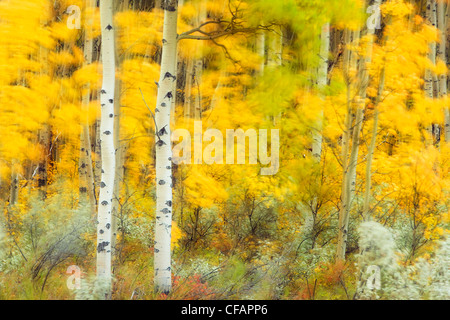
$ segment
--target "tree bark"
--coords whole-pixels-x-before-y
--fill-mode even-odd
[[[353,123],[353,102],[352,97],[353,77],[352,73],[356,70],[356,53],[353,52],[347,47],[344,52],[344,71],[347,89],[347,111],[344,131],[342,141],[342,153],[343,179],[341,189],[341,205],[339,215],[338,244],[336,255],[337,259],[344,260],[345,258],[345,254],[348,220],[347,221],[348,206],[350,195],[350,170],[348,154],[350,149],[350,142]],[[345,42],[347,46],[351,43],[357,41],[356,37],[357,33],[346,29],[345,34]]]
[[[447,34],[446,34],[448,27],[448,11],[450,6],[446,6],[442,0],[437,3],[437,18],[440,40],[438,53],[438,57],[442,62],[447,63]],[[444,106],[444,138],[446,143],[450,142],[450,111],[448,106]],[[447,75],[442,73],[439,77],[439,98],[444,98],[447,94]]]
[[[360,139],[360,135],[364,118],[366,91],[369,81],[369,76],[368,67],[371,61],[372,54],[374,29],[367,29],[367,34],[370,38],[368,40],[365,57],[360,59],[357,79],[358,83],[356,103],[356,112],[355,123],[353,127],[350,157],[346,163],[346,168],[344,168],[343,186],[343,190],[341,208],[339,219],[338,242],[336,256],[337,260],[345,260],[345,255],[347,244],[349,219],[351,206],[354,195],[356,191],[356,173]],[[359,38],[359,32],[355,31],[354,40]],[[356,57],[349,59],[355,64]],[[380,4],[381,0],[377,0],[376,3]],[[351,130],[348,126],[346,129]]]
[[[15,168],[14,167],[14,161],[12,166],[11,173],[11,184],[10,189],[9,206],[13,206],[17,203],[19,194],[19,176]]]
[[[184,115],[185,119],[187,119],[191,117],[192,94],[192,84],[194,69],[194,64],[192,59],[188,58],[186,70],[186,81],[185,90],[184,111]]]
[[[171,104],[176,93],[173,91],[176,72],[177,36],[177,0],[167,0],[163,3],[164,15],[163,39],[160,77],[157,98],[157,103],[155,111],[156,125],[156,212],[154,250],[154,286],[155,292],[169,293],[171,289],[171,237],[172,215],[172,165],[171,132],[170,124],[171,116]]]
[[[101,148],[101,177],[98,212],[97,239],[97,275],[98,279],[104,282],[106,288],[105,295],[105,299],[111,299],[111,216],[115,177],[114,120],[115,67],[115,52],[113,14],[114,10],[113,4],[113,0],[101,0],[100,5],[101,31],[102,45],[103,80],[101,94],[101,121],[100,126]]]
[[[385,68],[383,67],[381,71],[380,78],[377,95],[374,108],[374,114],[372,134],[371,140],[368,151],[366,168],[365,183],[365,189],[363,211],[363,219],[368,220],[370,216],[369,211],[370,211],[371,189],[371,183],[372,173],[371,171],[376,142],[378,127],[379,111],[378,106],[381,100],[381,97],[384,90],[385,78]]]
[[[435,95],[435,89],[440,90],[436,85],[436,77],[429,68],[425,72],[425,85],[424,87],[426,96],[430,99],[434,99]],[[436,0],[427,0],[426,13],[426,17],[427,23],[431,26],[436,27]],[[436,43],[432,42],[429,46],[429,50],[428,57],[432,64],[436,64]],[[434,135],[434,124],[430,123],[427,128],[428,134],[426,141],[426,145],[433,145],[434,141],[433,137]]]
[[[331,24],[327,23],[323,25],[321,33],[320,60],[319,64],[318,73],[317,83],[319,92],[324,100],[323,91],[327,85],[328,81],[328,61],[330,42],[330,25]],[[314,158],[319,162],[320,162],[322,151],[322,144],[323,136],[322,138],[323,118],[324,114],[322,108],[318,115],[319,116],[314,129],[313,130],[313,136],[312,153]]]
[[[259,32],[261,33],[257,33],[256,38],[256,51],[261,60],[260,65],[258,72],[260,75],[264,73],[265,63],[265,33],[263,32]]]
[[[82,125],[80,137],[80,155],[79,166],[80,188],[80,195],[84,195],[87,193],[89,199],[89,203],[92,214],[94,217],[96,210],[96,206],[95,185],[92,158],[92,154],[88,115],[88,111],[91,92],[89,83],[84,86],[84,91],[82,98],[82,114],[84,114],[84,120],[82,120]],[[93,60],[93,39],[88,39],[86,31],[85,33],[84,46],[84,66],[91,64]],[[86,17],[86,29],[91,30],[93,21],[91,17]],[[92,8],[96,5],[93,0],[87,0],[85,3],[85,8],[88,9]]]

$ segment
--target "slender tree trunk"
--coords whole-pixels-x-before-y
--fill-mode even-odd
[[[102,43],[103,82],[101,93],[101,120],[100,129],[102,156],[101,178],[98,211],[97,240],[97,277],[104,282],[107,288],[105,295],[106,300],[111,298],[111,224],[112,202],[114,189],[115,159],[114,136],[114,105],[115,83],[115,52],[113,14],[114,10],[113,4],[113,0],[102,0],[100,3],[100,15],[101,21]]]
[[[40,194],[41,199],[45,199],[47,194],[48,174],[47,175],[49,144],[50,146],[50,127],[48,124],[44,124],[42,129],[39,132],[38,140],[41,147],[42,148],[42,152],[37,172],[38,176],[38,186]]]
[[[256,51],[261,60],[260,65],[258,72],[259,74],[263,74],[264,73],[265,63],[265,33],[263,32],[261,32],[256,35]]]
[[[282,28],[279,26],[275,26],[275,31],[269,34],[268,38],[269,42],[268,49],[268,57],[267,66],[273,67],[280,66],[282,63],[282,38],[283,40]]]
[[[283,30],[281,26],[274,26],[275,31],[269,34],[267,38],[268,42],[267,65],[267,69],[272,68],[278,67],[282,65],[283,38]],[[272,120],[274,127],[278,123],[281,118],[281,113],[277,113],[279,114],[274,115]]]
[[[120,187],[123,180],[123,160],[124,152],[123,147],[120,142],[120,118],[121,114],[120,107],[120,92],[121,84],[120,80],[116,78],[115,90],[114,99],[114,135],[115,157],[115,178],[112,203],[111,228],[111,245],[113,252],[114,256],[117,237],[117,219],[119,214],[120,196]]]
[[[368,151],[366,168],[365,185],[365,189],[363,211],[363,216],[365,220],[368,220],[370,216],[369,213],[370,210],[372,173],[371,171],[376,142],[378,128],[379,110],[378,106],[381,100],[381,97],[384,90],[385,78],[385,68],[383,67],[381,71],[380,78],[377,95],[374,108],[374,114],[372,134],[371,140]]]
[[[84,88],[85,91],[82,97],[82,107],[84,116],[84,120],[82,120],[82,127],[80,137],[80,159],[79,163],[80,185],[80,192],[82,195],[87,193],[92,214],[93,216],[96,211],[96,204],[95,187],[92,157],[91,141],[89,128],[88,111],[91,92],[89,83]],[[88,38],[85,31],[84,50],[84,58],[85,60],[84,65],[88,65],[92,63],[93,57],[93,40]],[[93,21],[91,17],[86,17],[86,29],[91,30]],[[85,5],[86,9],[94,8],[95,4],[93,0],[86,0]]]
[[[192,94],[192,84],[194,69],[194,64],[192,59],[188,58],[187,57],[186,78],[185,92],[184,111],[184,115],[185,119],[187,119],[191,117]]]
[[[434,100],[435,94],[435,89],[439,89],[436,85],[436,75],[432,73],[430,69],[425,70],[425,86],[424,86],[426,97]],[[426,20],[430,26],[436,27],[436,0],[427,0],[426,13]],[[429,47],[430,47],[428,57],[432,64],[436,64],[436,43],[432,42]],[[426,145],[433,145],[434,141],[433,137],[434,135],[434,124],[430,124],[427,128],[428,134]]]
[[[117,75],[115,79],[114,106],[114,135],[115,157],[115,179],[112,204],[111,229],[111,246],[113,251],[112,254],[114,258],[116,249],[117,231],[117,221],[120,210],[120,191],[124,176],[124,169],[125,145],[121,143],[120,138],[121,128],[121,89],[122,87],[120,78]],[[129,57],[128,53],[125,57],[119,58],[117,40],[115,36],[115,65],[118,70],[122,64],[123,59],[127,59]],[[125,0],[122,5],[118,10],[127,10],[129,5],[128,0]]]
[[[18,203],[19,191],[19,176],[15,168],[14,167],[14,161],[12,166],[11,173],[11,182],[10,189],[9,206],[13,206]]]
[[[320,57],[320,61],[318,71],[318,80],[317,78],[318,89],[324,100],[323,91],[327,85],[328,75],[328,61],[330,42],[330,24],[326,23],[322,28],[321,36]],[[319,114],[319,118],[313,131],[313,136],[312,153],[314,158],[319,162],[321,157],[322,151],[322,136],[323,118],[324,114],[322,108]]]
[[[358,88],[356,102],[356,112],[355,123],[353,127],[352,138],[352,143],[350,157],[346,163],[346,168],[344,168],[343,187],[343,191],[340,216],[339,221],[338,240],[336,256],[337,260],[345,260],[345,254],[347,245],[348,231],[348,227],[351,205],[354,193],[356,192],[356,172],[359,149],[360,135],[364,118],[366,91],[369,81],[369,76],[368,67],[371,61],[372,53],[374,29],[367,29],[367,34],[369,37],[367,45],[365,58],[360,59],[358,74],[357,78],[358,82]],[[359,32],[355,32],[354,39],[359,39]],[[356,57],[350,59],[351,63],[355,63]],[[381,0],[377,0],[376,3],[380,4]],[[351,129],[347,126],[347,130]]]
[[[195,91],[194,102],[194,118],[199,121],[202,117],[202,102],[203,98],[202,93],[201,86],[203,70],[203,60],[200,58],[195,60],[195,88],[194,93]]]
[[[437,4],[437,17],[440,40],[438,53],[438,57],[442,62],[447,63],[447,40],[448,18],[448,11],[450,7],[449,5],[445,5],[444,1],[439,1]],[[446,143],[450,142],[450,111],[448,106],[444,106],[444,137]],[[447,75],[442,73],[439,77],[439,98],[444,98],[447,94]]]
[[[349,30],[345,30],[345,42],[347,47],[344,52],[344,70],[347,88],[347,112],[345,126],[342,141],[342,154],[343,178],[341,190],[341,206],[339,214],[338,244],[336,257],[341,260],[345,260],[345,245],[347,229],[346,226],[346,218],[348,210],[348,200],[350,197],[350,169],[348,156],[350,148],[350,141],[354,116],[353,115],[353,101],[351,97],[352,96],[353,78],[353,74],[356,69],[356,58],[354,57],[357,53],[352,52],[348,47],[349,44],[356,40],[354,37],[352,40],[352,35],[357,35]]]
[[[172,166],[171,133],[170,123],[171,117],[171,104],[175,94],[173,90],[176,72],[175,57],[177,53],[177,0],[166,0],[163,5],[164,13],[163,39],[161,65],[161,71],[157,96],[156,116],[156,215],[154,249],[154,284],[155,292],[159,292],[168,293],[171,289],[171,237],[172,215]]]

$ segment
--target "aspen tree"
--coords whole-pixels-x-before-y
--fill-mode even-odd
[[[154,248],[154,287],[156,292],[168,293],[171,289],[171,238],[172,216],[172,165],[171,132],[170,124],[171,116],[171,105],[175,95],[173,83],[176,81],[176,65],[175,65],[177,50],[177,12],[178,0],[167,0],[163,2],[164,17],[160,79],[158,84],[157,101],[155,112],[156,128],[156,213]]]
[[[356,113],[354,125],[352,129],[348,126],[351,123],[347,122],[347,134],[352,130],[352,139],[349,159],[345,161],[343,183],[341,209],[339,216],[339,221],[338,240],[336,256],[337,260],[345,260],[345,254],[347,243],[349,218],[351,205],[356,188],[356,172],[359,149],[360,137],[364,116],[366,95],[366,91],[369,81],[369,76],[368,67],[371,61],[373,42],[373,36],[375,32],[375,25],[368,24],[366,34],[368,37],[364,56],[359,59],[356,94]],[[355,31],[354,39],[359,39],[359,32]],[[375,4],[380,6],[381,0],[376,0]],[[354,55],[351,61],[356,61],[356,56]],[[347,157],[347,153],[343,156]]]
[[[440,43],[439,44],[439,49],[437,53],[439,59],[443,62],[447,62],[447,52],[446,48],[447,44],[447,36],[446,32],[448,27],[448,11],[450,6],[445,5],[444,1],[438,1],[437,6],[437,21],[439,32]],[[446,143],[450,142],[450,110],[448,106],[444,106],[444,136]],[[443,73],[439,75],[439,98],[444,98],[447,94],[447,75]]]
[[[80,137],[80,159],[79,164],[80,182],[84,183],[83,187],[80,187],[80,193],[84,194],[87,192],[89,200],[90,208],[93,214],[95,214],[96,208],[95,186],[92,159],[92,153],[89,127],[88,114],[91,92],[89,84],[85,84],[82,99],[82,110],[84,114],[84,118],[82,121],[82,127]],[[84,66],[91,64],[93,60],[93,40],[88,37],[88,31],[92,30],[92,26],[93,22],[91,17],[87,16],[85,29],[84,50]],[[94,8],[95,4],[93,0],[87,0],[85,3],[85,11]]]
[[[38,141],[42,148],[41,160],[38,164],[37,175],[38,173],[38,186],[40,190],[42,200],[46,198],[47,189],[46,191],[47,186],[48,174],[47,176],[48,153],[50,142],[50,126],[47,124],[43,124],[43,128],[39,130],[38,137]],[[45,64],[48,63],[48,49],[40,45],[39,52],[39,60],[43,62],[44,65],[41,67],[40,74],[42,77],[46,72],[45,68],[46,68]],[[41,18],[41,25],[45,25],[47,23],[45,18]]]
[[[120,142],[121,126],[121,85],[121,81],[116,74],[115,84],[114,101],[114,135],[115,157],[115,179],[112,204],[111,231],[111,245],[113,252],[113,257],[115,253],[117,236],[117,220],[119,213],[119,203],[121,183],[123,182],[124,168],[124,159],[126,151],[126,145]],[[115,63],[118,70],[125,59],[128,58],[128,54],[119,58],[118,47],[116,44],[115,49]],[[129,0],[125,0],[117,5],[117,10],[127,10],[129,6]],[[114,42],[117,42],[116,37]],[[117,35],[117,31],[115,35]]]
[[[105,298],[110,299],[111,282],[112,278],[111,271],[111,224],[112,202],[114,187],[115,161],[114,134],[114,104],[115,82],[115,52],[113,14],[114,10],[113,6],[114,0],[102,0],[100,4],[101,32],[102,44],[103,81],[101,92],[101,118],[100,125],[101,149],[101,177],[98,212],[97,239],[97,278],[106,286]]]
[[[192,94],[192,83],[194,71],[194,65],[193,60],[188,57],[187,59],[186,76],[185,94],[184,107],[184,117],[186,121],[191,116]]]
[[[344,236],[347,232],[345,225],[345,220],[348,209],[348,199],[350,196],[350,190],[349,177],[350,169],[348,156],[350,145],[351,134],[353,123],[353,112],[352,107],[353,103],[351,98],[352,92],[352,74],[356,68],[356,60],[353,56],[356,54],[347,47],[344,52],[344,64],[343,68],[345,74],[347,90],[347,110],[344,131],[342,141],[342,148],[341,153],[343,172],[343,178],[341,190],[341,206],[339,214],[338,246],[337,251],[337,258],[343,260],[345,257],[345,250],[343,247]],[[347,46],[352,42],[352,31],[347,29],[345,32],[345,42]]]
[[[283,37],[283,30],[281,26],[275,26],[274,31],[268,35],[268,40],[267,68],[276,69],[274,68],[278,67],[282,65]],[[280,121],[281,117],[281,112],[273,116],[273,125],[275,125]]]
[[[261,60],[259,70],[258,69],[259,74],[263,74],[264,73],[265,63],[265,33],[263,32],[261,32],[256,35],[256,51]]]
[[[381,100],[381,97],[384,89],[385,81],[385,67],[383,66],[381,71],[377,95],[374,108],[375,108],[374,115],[373,124],[372,135],[368,151],[366,168],[365,183],[365,188],[363,210],[363,218],[367,220],[369,217],[371,194],[372,175],[371,171],[376,142],[378,128],[379,114],[379,110],[378,106]]]
[[[318,77],[317,81],[318,89],[323,96],[323,91],[327,84],[328,80],[328,61],[330,42],[330,23],[325,23],[322,27],[321,36],[320,55],[320,59],[318,71]],[[316,128],[313,129],[313,136],[312,153],[318,162],[320,162],[322,151],[322,138],[323,116],[323,108],[319,114],[319,118],[316,124]]]
[[[14,163],[11,172],[11,182],[10,189],[9,206],[13,206],[17,203],[18,199],[19,191],[19,176],[16,169],[14,167]]]
[[[424,87],[425,93],[427,98],[432,99],[435,97],[434,93],[437,88],[435,85],[435,79],[436,77],[428,67],[425,72],[425,83]],[[431,26],[436,27],[436,0],[427,0],[426,9],[426,17],[427,23]],[[434,66],[436,63],[436,42],[430,42],[429,49],[428,58]],[[429,138],[428,136],[426,143],[428,145],[432,145],[433,143],[434,128],[435,126],[434,124],[430,124],[427,128]]]

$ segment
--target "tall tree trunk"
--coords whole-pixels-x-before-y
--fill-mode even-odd
[[[114,256],[117,237],[117,219],[119,214],[120,196],[120,187],[123,180],[123,161],[124,151],[120,141],[120,118],[121,114],[120,107],[120,92],[121,84],[120,80],[116,78],[115,90],[114,99],[114,135],[115,157],[115,171],[114,178],[115,176],[113,195],[112,204],[111,227],[111,245],[113,252]]]
[[[264,73],[265,63],[265,33],[263,32],[261,32],[256,35],[256,51],[261,60],[260,65],[258,72],[259,74],[263,74]]]
[[[379,110],[378,106],[381,100],[381,97],[384,90],[385,78],[385,68],[384,65],[381,71],[378,89],[377,95],[374,108],[374,114],[372,134],[371,140],[368,151],[366,167],[365,184],[365,189],[363,209],[363,219],[368,220],[370,216],[369,213],[370,209],[371,191],[372,173],[371,171],[376,142],[378,128]]]
[[[338,244],[336,257],[341,260],[345,260],[345,245],[347,229],[346,228],[346,217],[348,210],[348,206],[350,195],[350,170],[348,154],[349,155],[351,134],[353,125],[353,101],[351,97],[352,95],[353,82],[354,80],[352,75],[356,69],[356,59],[355,57],[356,53],[351,51],[348,47],[349,43],[356,42],[356,33],[346,29],[345,34],[345,43],[347,47],[344,52],[344,68],[347,90],[347,111],[343,136],[342,141],[342,149],[341,153],[343,170],[343,178],[341,190],[341,204],[339,216]]]
[[[448,11],[450,7],[449,5],[445,5],[444,1],[439,1],[437,5],[437,16],[440,39],[438,54],[438,57],[442,62],[447,63],[447,40],[448,18]],[[450,142],[450,110],[448,106],[444,106],[444,134],[445,142],[448,143]],[[447,94],[447,75],[442,73],[439,77],[439,98],[444,98]]]
[[[192,84],[194,69],[194,65],[193,60],[188,57],[187,59],[186,74],[185,96],[184,105],[184,116],[186,120],[191,117],[192,95]]]
[[[167,0],[163,3],[164,15],[163,38],[161,64],[161,71],[157,96],[156,115],[156,213],[154,248],[154,284],[155,292],[159,292],[168,293],[171,289],[171,237],[172,215],[172,165],[171,132],[170,124],[171,116],[171,104],[176,93],[173,91],[176,72],[175,57],[177,53],[177,0]]]
[[[47,175],[48,163],[48,157],[50,141],[50,127],[48,124],[44,124],[42,129],[39,132],[38,138],[42,151],[37,171],[38,177],[38,186],[41,199],[45,199],[47,194],[48,174]]]
[[[323,24],[321,35],[320,58],[318,72],[318,77],[317,81],[318,89],[323,100],[323,89],[327,86],[328,78],[328,61],[330,42],[330,23]],[[313,130],[313,134],[312,153],[314,158],[319,162],[321,157],[322,151],[322,140],[323,114],[324,116],[323,109],[321,109],[318,120]]]
[[[111,230],[111,240],[112,254],[114,258],[116,249],[117,231],[117,221],[120,210],[120,191],[124,176],[124,159],[126,151],[125,145],[121,143],[120,139],[121,125],[121,94],[122,86],[120,78],[117,75],[115,79],[114,106],[114,135],[115,157],[115,179],[112,203]],[[115,36],[115,64],[117,69],[121,68],[122,63],[125,59],[129,58],[129,54],[124,55],[120,59],[118,51],[117,39]],[[129,1],[125,0],[117,10],[127,10],[129,6]]]
[[[93,216],[96,211],[96,204],[95,187],[93,167],[92,158],[92,154],[88,114],[91,92],[89,84],[86,84],[82,98],[82,108],[84,116],[84,120],[82,120],[82,127],[80,137],[80,159],[79,163],[80,185],[80,191],[81,195],[86,194],[88,195],[90,208]],[[87,37],[87,32],[85,32],[84,47],[84,66],[91,64],[93,59],[93,40]],[[86,30],[92,30],[92,17],[86,17]],[[85,8],[88,9],[94,8],[95,4],[93,0],[87,0],[85,3]]]
[[[11,174],[11,182],[10,189],[9,206],[13,206],[17,203],[19,195],[19,176],[15,167],[15,162],[12,163]]]
[[[282,41],[283,37],[282,30],[281,26],[275,26],[274,28],[274,32],[270,33],[268,37],[269,42],[268,47],[268,57],[267,66],[273,67],[280,66],[282,63],[282,45],[283,45]]]
[[[346,168],[344,168],[343,186],[343,190],[341,208],[339,219],[338,242],[336,256],[336,260],[345,260],[345,255],[347,244],[349,219],[351,206],[354,195],[356,191],[356,173],[360,139],[360,135],[364,118],[366,91],[369,81],[369,76],[368,67],[371,61],[372,53],[374,29],[371,28],[366,30],[369,37],[367,44],[365,57],[361,58],[359,62],[359,68],[357,78],[357,86],[356,111],[355,121],[352,134],[352,143],[350,155],[348,162],[346,160]],[[359,39],[359,32],[355,32],[354,39]],[[381,0],[376,0],[376,4],[380,4]],[[346,130],[351,129],[347,126]]]
[[[102,156],[101,178],[98,211],[97,240],[97,277],[106,285],[105,298],[108,299],[111,297],[111,216],[115,177],[114,120],[115,69],[115,52],[113,15],[114,9],[113,4],[113,0],[101,0],[100,5],[101,31],[102,45],[103,80],[101,94],[101,121],[100,128]]]
[[[425,72],[425,85],[424,87],[426,96],[430,99],[434,99],[435,95],[435,89],[440,90],[436,85],[436,81],[435,80],[436,76],[429,68]],[[427,0],[426,11],[426,17],[427,23],[431,26],[436,27],[436,0]],[[434,141],[434,124],[430,123],[427,128],[428,136],[426,139],[426,145],[433,145]],[[429,60],[434,64],[436,63],[436,43],[432,42],[429,46],[430,47],[428,55]]]
[[[268,42],[267,65],[267,69],[271,68],[275,68],[281,66],[282,64],[283,39],[283,30],[281,26],[274,26],[274,32],[270,33],[267,38]],[[278,123],[281,118],[281,112],[273,116],[272,122],[274,126]]]

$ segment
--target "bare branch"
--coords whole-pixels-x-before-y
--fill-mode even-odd
[[[183,35],[183,34],[179,35],[178,40],[188,39],[199,40],[213,40],[224,36],[237,34],[240,33],[251,33],[261,29],[261,27],[256,27],[254,28],[245,28],[233,29],[222,31],[211,33],[204,32],[199,30],[198,32],[201,32],[205,36],[201,36],[188,34]]]

